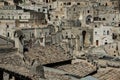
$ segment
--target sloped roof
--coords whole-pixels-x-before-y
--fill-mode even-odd
[[[91,76],[87,76],[87,77],[82,78],[79,80],[98,80],[98,79]]]
[[[72,59],[72,57],[69,53],[65,52],[62,50],[53,45],[49,46],[41,47],[43,46],[38,47],[34,47],[29,50],[29,52],[26,52],[25,55],[26,59],[30,61],[31,62],[34,60],[36,60],[42,64],[44,65],[45,64],[55,63],[58,62],[70,60]]]
[[[73,76],[83,77],[95,71],[96,71],[96,67],[91,65],[92,64],[90,64],[86,62],[77,62],[79,63],[69,64],[57,67],[57,69],[63,70],[64,71],[68,73],[66,74],[75,75]]]
[[[96,78],[100,80],[120,80],[120,71],[117,69],[107,69],[109,70],[105,69],[107,70],[98,71],[94,76]]]
[[[1,35],[0,34],[0,38],[12,43],[14,43],[14,40],[11,39],[3,36]]]

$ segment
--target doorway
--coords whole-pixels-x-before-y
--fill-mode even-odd
[[[99,40],[96,40],[96,44],[98,47],[99,43]]]
[[[86,31],[84,31],[82,32],[83,40],[83,47],[85,43]]]

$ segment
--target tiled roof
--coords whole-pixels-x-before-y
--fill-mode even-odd
[[[65,52],[64,51],[59,49],[55,46],[51,45],[53,46],[39,47],[35,47],[31,49],[30,50],[30,51],[25,53],[25,55],[26,59],[30,61],[31,63],[32,61],[33,60],[37,60],[42,64],[47,64],[59,62],[69,60],[73,59],[72,58],[72,57],[69,53]]]
[[[80,63],[69,64],[57,67],[57,69],[63,70],[64,71],[71,75],[74,75],[79,77],[83,77],[95,71],[96,71],[96,67],[95,67],[90,64],[86,62],[78,62]]]
[[[94,77],[100,80],[120,80],[120,71],[116,69],[110,69],[108,70],[98,71],[98,73],[94,75]]]

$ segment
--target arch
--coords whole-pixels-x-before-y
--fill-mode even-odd
[[[83,32],[82,30],[83,42],[83,46],[84,46],[86,34],[86,33],[85,29]]]
[[[86,18],[86,24],[90,24],[92,21],[92,16],[90,15],[89,14]]]

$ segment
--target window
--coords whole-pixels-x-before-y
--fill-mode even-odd
[[[7,27],[5,28],[9,28],[9,26],[10,25],[6,24]]]
[[[34,37],[34,33],[33,32],[31,36],[32,36],[33,39]]]
[[[63,4],[66,5],[66,3]]]
[[[109,31],[107,31],[107,35],[109,35]]]
[[[111,3],[114,5],[114,2]]]
[[[51,4],[49,7],[51,8]]]
[[[105,42],[105,46],[106,45],[109,43]]]
[[[111,47],[114,48],[114,46]]]
[[[99,40],[96,40],[96,44],[98,47],[99,43]]]
[[[43,9],[43,13],[45,10],[46,9]]]
[[[8,16],[8,19],[10,19],[10,16]]]
[[[48,3],[48,0],[46,0],[46,3]]]
[[[103,32],[103,35],[105,35],[105,29]]]
[[[58,16],[55,17],[58,18]]]
[[[8,38],[10,36],[8,31],[7,36]]]
[[[19,19],[21,19],[21,16],[19,16]]]
[[[114,18],[113,19],[114,21]]]
[[[95,25],[95,29],[97,26],[98,25]]]
[[[99,18],[99,21],[101,21],[101,18]]]
[[[47,32],[45,32],[45,35],[47,35]]]
[[[14,16],[12,16],[12,19],[14,19]]]
[[[4,16],[2,16],[2,19],[4,19]]]
[[[72,10],[75,11],[75,8]]]
[[[89,13],[91,11],[88,10],[87,12]]]
[[[101,5],[101,3],[98,4]]]
[[[64,9],[61,8],[60,10],[62,11]]]
[[[107,19],[103,18],[104,21]]]
[[[66,39],[68,39],[68,35],[66,35]]]
[[[77,5],[80,5],[80,3],[77,3]]]
[[[43,42],[43,38],[40,38],[40,42]]]
[[[106,2],[106,7],[108,5]]]
[[[40,12],[40,9],[37,10]]]
[[[71,2],[68,2],[67,5],[71,5]]]
[[[95,32],[95,35],[97,35],[97,32]]]

